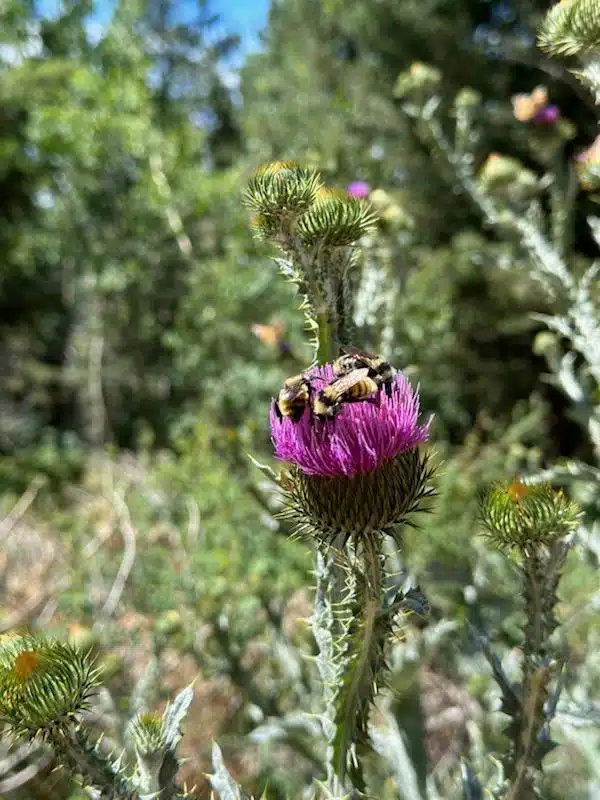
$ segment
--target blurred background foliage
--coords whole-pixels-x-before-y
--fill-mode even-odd
[[[257,50],[248,53],[218,19],[228,3],[118,0],[102,25],[93,2],[68,0],[55,13],[29,0],[4,0],[0,13],[0,464],[2,630],[25,623],[94,644],[105,667],[115,734],[148,670],[157,668],[156,703],[198,675],[195,709],[186,725],[187,777],[207,797],[203,773],[212,737],[219,739],[233,773],[252,791],[294,797],[305,763],[292,767],[289,749],[245,738],[258,721],[302,706],[302,663],[272,657],[292,642],[310,652],[312,645],[303,618],[310,616],[311,554],[274,520],[278,500],[247,455],[270,462],[267,405],[284,378],[308,364],[311,353],[293,290],[277,275],[270,248],[254,239],[239,197],[252,168],[270,158],[291,158],[319,168],[331,186],[364,179],[376,190],[382,222],[366,243],[358,284],[358,345],[380,349],[420,385],[424,410],[435,413],[433,440],[443,465],[436,511],[406,540],[406,569],[431,597],[433,615],[424,634],[412,630],[407,646],[425,654],[420,679],[408,661],[398,669],[398,719],[412,719],[411,691],[421,681],[429,761],[445,781],[475,717],[487,742],[498,743],[500,726],[482,720],[482,710],[494,707],[487,667],[475,653],[465,624],[468,619],[494,631],[509,651],[517,646],[513,575],[477,536],[476,497],[486,482],[550,466],[565,457],[591,462],[590,445],[562,393],[547,380],[547,365],[536,343],[544,326],[530,312],[552,312],[550,297],[530,275],[528,257],[518,243],[490,228],[444,163],[432,153],[403,109],[398,75],[420,61],[436,67],[448,131],[457,117],[456,94],[465,89],[476,91],[480,136],[465,144],[477,169],[496,151],[516,158],[538,178],[595,138],[597,118],[591,99],[563,66],[536,51],[535,30],[548,4],[539,0],[274,0]],[[573,551],[561,590],[562,612],[576,662],[597,632],[597,559],[592,550]],[[510,97],[544,83],[573,134],[550,141],[514,118]],[[38,772],[20,785],[12,768],[0,780],[0,795],[21,798],[80,798],[80,791],[46,761],[36,761]],[[594,798],[590,748],[568,745],[554,757],[566,774],[548,787],[548,798]],[[580,272],[597,252],[585,220],[594,210],[594,198],[581,191],[573,197],[570,266]],[[456,730],[438,716],[449,701],[466,712]],[[600,668],[572,691],[592,697]]]

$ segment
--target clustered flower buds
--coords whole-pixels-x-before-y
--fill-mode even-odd
[[[369,189],[366,183],[358,180],[346,190],[326,188],[319,174],[315,170],[301,168],[293,161],[267,163],[254,174],[244,194],[244,202],[254,213],[252,224],[259,238],[270,240],[282,250],[285,257],[277,260],[281,272],[299,289],[308,330],[315,332],[314,346],[320,350],[316,359],[323,362],[330,356],[333,340],[347,341],[353,332],[352,299],[348,275],[357,258],[356,242],[371,231],[377,220],[372,207],[365,199]]]

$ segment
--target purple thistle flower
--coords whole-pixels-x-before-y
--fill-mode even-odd
[[[550,125],[556,123],[560,117],[560,111],[557,105],[547,105],[537,112],[532,119],[533,124],[540,125]]]
[[[370,192],[370,188],[369,184],[364,181],[358,180],[360,181],[355,181],[349,184],[347,188],[347,192],[352,196],[357,198],[362,199],[368,196]]]
[[[344,404],[334,420],[320,420],[313,417],[311,410],[307,408],[298,423],[287,417],[280,419],[272,403],[269,421],[277,459],[294,463],[307,475],[337,477],[348,477],[376,471],[383,463],[427,441],[430,422],[418,425],[419,397],[404,375],[396,373],[389,396],[381,389],[372,402],[367,400]],[[316,392],[335,377],[331,365],[316,368],[308,375]]]

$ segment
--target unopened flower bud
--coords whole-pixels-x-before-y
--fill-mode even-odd
[[[78,713],[87,707],[90,696],[98,683],[98,673],[89,654],[71,645],[40,637],[25,634],[12,637],[3,637],[0,641],[0,718],[7,722],[15,735],[31,738],[72,723]]]
[[[577,505],[569,500],[561,490],[555,491],[550,484],[529,485],[518,481],[496,486],[489,491],[483,499],[481,505],[481,518],[488,537],[500,548],[525,547],[532,545],[549,545],[573,531],[579,523],[580,511]]]

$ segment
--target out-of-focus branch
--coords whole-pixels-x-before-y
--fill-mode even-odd
[[[149,157],[149,164],[153,180],[161,198],[165,204],[165,215],[169,228],[174,236],[178,247],[183,257],[188,261],[192,256],[192,246],[191,241],[185,231],[181,216],[173,204],[173,198],[172,191],[163,168],[163,164],[161,156],[155,153]]]
[[[38,474],[32,481],[26,490],[21,496],[9,513],[4,518],[0,520],[0,545],[12,532],[17,524],[21,520],[36,498],[38,493],[46,482],[46,477]]]

